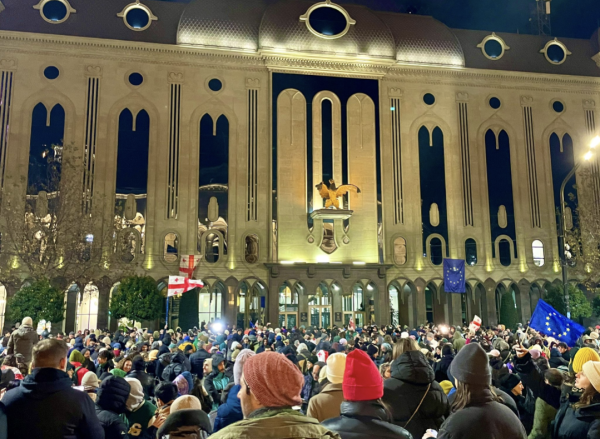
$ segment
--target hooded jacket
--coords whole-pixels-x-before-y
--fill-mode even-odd
[[[104,433],[96,415],[94,411],[94,404],[86,393],[72,388],[72,382],[67,373],[57,369],[49,368],[37,368],[22,381],[20,386],[6,393],[2,400],[7,417],[10,421],[8,427],[8,439],[16,439],[24,437],[52,439],[76,438],[81,439],[104,439]]]
[[[144,392],[145,398],[148,399],[152,398],[154,395],[154,391],[155,381],[152,376],[145,372],[145,362],[142,356],[137,356],[133,359],[131,371],[127,375],[127,377],[134,378],[141,382]]]
[[[569,367],[569,361],[565,360],[559,351],[555,348],[551,349],[550,354],[549,364],[551,368],[557,368],[562,365],[565,366]]]
[[[340,407],[344,399],[342,385],[342,383],[335,384],[331,383],[325,386],[321,392],[310,399],[308,407],[307,416],[312,417],[322,422],[328,419],[340,417]]]
[[[412,438],[409,432],[403,428],[385,421],[386,417],[386,413],[382,406],[371,401],[351,402],[346,401],[341,404],[340,410],[341,416],[329,419],[320,424],[325,427],[338,433],[342,439],[369,439],[373,438],[408,439]]]
[[[109,376],[103,380],[97,393],[96,408],[96,413],[105,433],[105,439],[128,439],[128,427],[119,415],[124,414],[127,409],[127,402],[130,392],[130,386],[124,378],[113,376]]]
[[[205,349],[201,348],[189,357],[189,359],[191,366],[191,373],[197,376],[199,379],[203,379],[203,366],[206,359],[210,358],[210,355]]]
[[[241,385],[236,385],[231,382],[225,392],[227,393],[224,404],[219,406],[214,423],[214,427],[213,432],[216,432],[230,425],[243,419],[243,414],[240,401],[237,395],[241,388]]]
[[[171,382],[179,375],[185,371],[189,371],[191,368],[189,361],[182,352],[178,352],[173,354],[170,358],[170,364],[166,365],[162,373],[162,380],[166,381]],[[160,361],[164,364],[169,358],[161,356]]]
[[[232,368],[226,366],[224,372],[219,372],[218,365],[224,361],[226,361],[224,356],[221,354],[213,354],[212,361],[213,372],[206,377],[204,381],[204,387],[213,400],[214,408],[221,403],[221,394],[225,389],[229,383],[234,381]]]
[[[25,362],[29,364],[32,360],[32,350],[34,345],[39,341],[37,332],[29,325],[23,324],[11,334],[8,342],[7,355],[22,354],[25,360]]]
[[[421,438],[427,429],[437,430],[441,425],[449,412],[449,407],[446,395],[440,385],[434,378],[434,372],[423,354],[419,351],[412,351],[404,353],[391,364],[391,378],[384,381],[384,392],[383,401],[391,406],[394,423],[407,429],[414,438]],[[423,399],[421,406],[406,428],[406,423],[417,409]],[[426,390],[430,384],[429,392]]]

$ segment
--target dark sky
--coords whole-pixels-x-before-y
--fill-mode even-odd
[[[340,4],[347,3],[361,4],[376,10],[381,10],[397,12],[412,12],[433,16],[452,28],[458,28],[505,32],[532,33],[530,21],[536,0],[343,0],[338,0]],[[551,0],[552,12],[551,17],[552,35],[557,37],[590,38],[600,22],[600,0]],[[190,0],[162,0],[166,1],[181,1],[186,3]]]

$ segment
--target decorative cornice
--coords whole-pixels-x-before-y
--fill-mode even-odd
[[[51,51],[53,56],[82,57],[96,60],[122,61],[125,57],[136,62],[143,62],[158,65],[222,68],[225,64],[230,70],[265,73],[271,71],[347,77],[361,77],[393,83],[398,81],[424,84],[451,85],[458,87],[479,87],[503,89],[545,91],[600,95],[600,78],[590,77],[492,70],[406,65],[375,59],[357,61],[351,58],[333,59],[295,54],[251,53],[236,51],[219,51],[186,46],[136,42],[6,31],[0,31],[0,53],[46,55]]]

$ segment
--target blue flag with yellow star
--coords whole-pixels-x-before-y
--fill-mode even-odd
[[[540,299],[537,304],[536,308],[531,318],[530,327],[541,333],[543,333],[554,338],[558,341],[564,342],[569,346],[574,346],[585,330],[582,326],[562,315],[546,302]]]
[[[448,293],[465,293],[465,260],[457,259],[444,259],[443,263],[444,279],[444,291]]]

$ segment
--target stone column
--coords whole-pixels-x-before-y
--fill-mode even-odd
[[[417,320],[416,324],[418,325],[424,323],[427,317],[426,312],[426,308],[425,291],[426,283],[422,279],[418,279],[415,283],[416,289],[416,296],[417,316]]]

